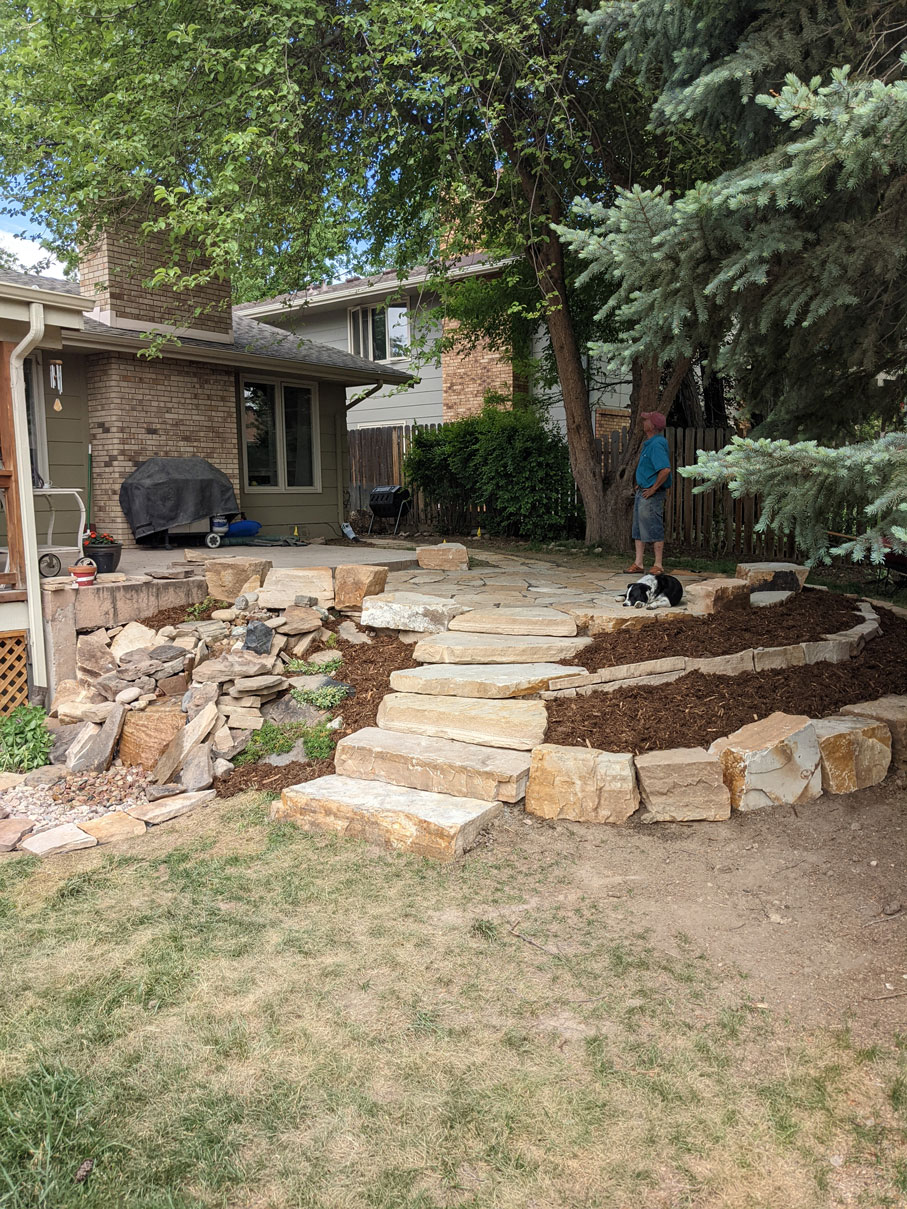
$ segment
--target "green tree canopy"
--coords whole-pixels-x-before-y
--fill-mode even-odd
[[[595,318],[606,298],[600,281],[577,282],[581,267],[554,233],[579,192],[611,199],[618,187],[688,184],[720,155],[721,140],[704,143],[684,123],[663,131],[648,130],[649,88],[630,78],[609,83],[610,66],[596,53],[596,34],[579,23],[577,0],[550,6],[527,0],[416,0],[402,8],[396,0],[100,0],[10,0],[0,16],[8,120],[0,128],[0,186],[16,209],[40,215],[61,250],[71,252],[124,212],[138,213],[172,241],[156,279],[187,287],[211,273],[231,272],[244,299],[299,289],[348,269],[396,268],[402,276],[416,263],[428,263],[452,308],[448,270],[461,253],[484,249],[493,261],[514,264],[506,301],[511,332],[540,321],[549,330],[552,361],[566,412],[571,465],[584,501],[589,539],[605,537],[610,517],[594,442],[585,365],[586,340],[608,336],[607,325]],[[496,340],[506,327],[474,292],[458,308],[465,339],[485,325]],[[648,383],[650,404],[661,398],[659,365],[634,366],[634,380]],[[186,246],[201,254],[187,264],[178,255]]]
[[[674,361],[705,344],[712,367],[732,377],[750,413],[770,433],[840,438],[855,434],[868,418],[897,424],[907,392],[907,63],[904,53],[905,8],[888,0],[734,0],[716,5],[712,0],[610,0],[586,18],[616,81],[630,77],[658,90],[650,115],[654,129],[663,133],[693,123],[711,137],[732,139],[734,163],[682,192],[635,186],[603,200],[588,190],[578,206],[580,224],[564,234],[569,247],[615,288],[605,309],[620,333],[599,350],[626,364],[648,357]]]

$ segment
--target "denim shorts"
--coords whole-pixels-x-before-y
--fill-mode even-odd
[[[664,518],[664,510],[666,489],[660,490],[650,497],[645,499],[641,489],[636,492],[634,504],[632,539],[644,542],[661,542],[665,539]]]

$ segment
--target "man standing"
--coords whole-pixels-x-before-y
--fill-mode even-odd
[[[645,435],[635,475],[636,483],[632,534],[635,544],[635,561],[627,573],[642,573],[645,543],[652,542],[654,550],[654,563],[650,573],[657,574],[663,572],[664,526],[664,509],[666,492],[671,483],[671,474],[669,450],[664,433],[666,418],[661,412],[643,412],[639,418]]]

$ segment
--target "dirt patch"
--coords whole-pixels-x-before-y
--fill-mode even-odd
[[[672,656],[712,657],[732,654],[759,646],[776,647],[818,640],[825,634],[848,629],[859,622],[854,601],[828,592],[805,591],[780,604],[733,610],[699,618],[659,618],[658,622],[635,630],[600,635],[576,657],[565,662],[592,670]]]
[[[868,643],[861,655],[843,664],[821,664],[725,677],[692,672],[670,683],[648,688],[630,688],[550,701],[546,742],[571,746],[587,744],[602,750],[633,752],[708,745],[716,739],[775,711],[819,717],[832,715],[844,705],[891,694],[907,694],[907,621],[886,612],[882,617],[882,634]]]
[[[334,769],[333,757],[316,761],[292,762],[282,766],[273,766],[262,762],[240,766],[227,776],[215,778],[214,787],[219,797],[231,797],[249,790],[278,794],[286,787],[331,774]]]

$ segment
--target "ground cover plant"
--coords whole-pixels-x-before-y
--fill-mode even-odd
[[[569,831],[512,824],[507,839],[450,868],[266,821],[266,801],[249,795],[148,834],[132,851],[93,850],[49,864],[0,857],[0,1203],[7,1209],[194,1209],[258,1205],[274,1209],[400,1209],[653,1206],[818,1209],[841,1203],[895,1207],[907,1192],[904,1040],[859,1045],[849,1034],[796,1026],[757,1001],[738,969],[718,966],[680,929],[656,939],[637,921],[631,879],[606,877],[584,892]],[[73,1179],[88,1158],[94,1168],[81,1185]]]
[[[46,727],[46,713],[42,708],[22,705],[0,719],[0,772],[25,772],[46,765],[54,739]]]
[[[303,722],[278,724],[267,720],[259,730],[254,732],[245,748],[234,758],[233,763],[237,767],[256,763],[267,755],[288,753],[299,739],[303,739],[307,756],[315,760],[325,759],[332,754],[334,743],[333,735],[327,728],[328,719],[311,725]]]

